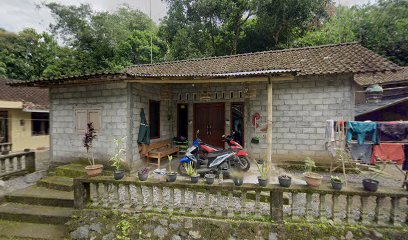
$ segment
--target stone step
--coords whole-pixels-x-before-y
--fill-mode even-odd
[[[29,204],[50,206],[65,207],[73,207],[74,199],[73,192],[62,191],[36,186],[35,185],[26,188],[15,191],[6,195],[5,197],[8,202],[20,203]]]
[[[32,205],[16,203],[6,202],[0,206],[0,219],[5,220],[12,221],[29,222],[34,223],[57,224],[65,224],[70,218],[73,208],[56,207],[48,206]]]
[[[37,182],[37,186],[43,187],[56,190],[62,191],[66,191],[68,192],[73,191],[73,178],[62,176],[49,176],[41,179]]]
[[[62,225],[45,224],[33,223],[29,223],[13,221],[6,221],[0,220],[0,239],[11,239],[15,240],[20,239],[47,239],[53,240],[66,238],[67,234],[66,226]]]
[[[85,166],[81,164],[76,164],[72,163],[74,164],[69,164],[61,166],[55,168],[55,174],[56,176],[60,176],[74,178],[75,178],[87,175],[86,174],[86,170],[84,168]]]

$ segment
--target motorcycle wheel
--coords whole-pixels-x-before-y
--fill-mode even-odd
[[[248,157],[246,156],[241,156],[237,159],[238,161],[237,167],[238,166],[242,171],[246,171],[245,172],[249,170],[250,166],[250,162]]]
[[[177,170],[179,175],[183,176],[187,176],[186,165],[185,163],[179,163],[178,168]]]

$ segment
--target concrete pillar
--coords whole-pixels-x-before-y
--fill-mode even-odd
[[[272,98],[272,93],[273,91],[272,82],[269,76],[267,87],[267,135],[267,140],[266,159],[267,163],[271,166],[271,170],[274,170],[274,166],[272,164],[272,108],[273,101]],[[269,174],[270,176],[270,172],[269,170]]]

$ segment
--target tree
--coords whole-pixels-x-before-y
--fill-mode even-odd
[[[340,7],[336,9],[336,15],[331,18],[320,27],[315,29],[293,42],[292,46],[307,46],[338,43],[342,42],[359,41],[364,46],[388,58],[398,64],[403,65],[408,65],[408,2],[405,0],[380,0],[377,4],[369,5],[365,5],[361,7],[354,6],[350,8],[346,7]]]

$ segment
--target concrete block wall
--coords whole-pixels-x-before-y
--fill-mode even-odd
[[[171,119],[175,116],[174,111],[176,111],[176,107],[172,108],[173,104],[170,104],[170,100],[166,95],[170,96],[171,88],[169,85],[155,84],[146,84],[132,83],[130,86],[131,99],[132,103],[131,108],[131,116],[132,122],[130,123],[130,127],[133,135],[131,145],[131,150],[132,154],[131,158],[134,164],[132,166],[136,167],[142,163],[137,161],[141,159],[139,152],[137,141],[141,119],[140,114],[141,110],[143,107],[147,122],[149,122],[149,100],[160,101],[160,138],[150,140],[153,142],[156,141],[172,139],[173,137],[171,127],[174,126],[170,123],[175,120]]]
[[[102,121],[101,131],[97,132],[97,138],[94,142],[95,159],[103,161],[107,161],[113,153],[114,144],[112,139],[127,136],[127,83],[110,83],[108,84],[83,86],[55,87],[50,88],[50,116],[51,124],[50,128],[51,144],[51,161],[57,163],[65,163],[86,158],[86,152],[83,146],[83,138],[84,134],[75,132],[75,108],[82,108],[92,109],[97,108],[101,109]]]
[[[321,76],[299,77],[292,81],[273,83],[273,160],[278,161],[303,160],[307,155],[321,162],[327,162],[331,159],[324,149],[324,144],[325,122],[329,119],[349,121],[354,119],[355,85],[352,74],[345,74],[341,75],[327,75]],[[261,90],[261,103],[267,101],[266,90]],[[260,149],[266,149],[265,144],[260,144]],[[265,110],[261,114],[266,115]],[[262,109],[267,106],[261,106]]]

